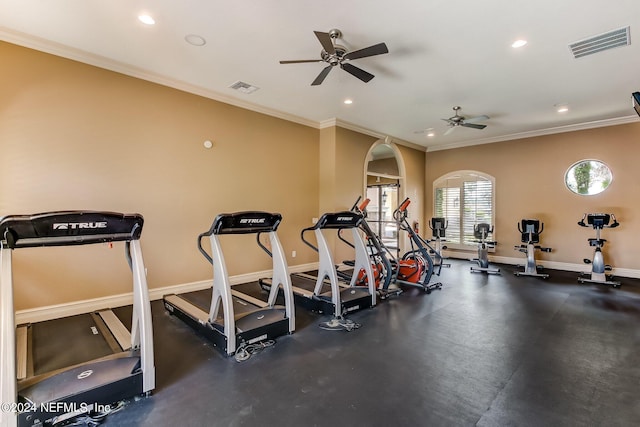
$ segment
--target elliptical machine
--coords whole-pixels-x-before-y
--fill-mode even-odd
[[[578,280],[581,284],[587,282],[611,285],[615,288],[619,288],[622,284],[617,281],[613,281],[613,276],[605,273],[612,270],[611,265],[605,264],[602,248],[607,240],[600,238],[601,230],[605,228],[614,228],[619,226],[619,222],[616,219],[614,214],[596,213],[585,213],[582,218],[578,223],[579,226],[586,227],[591,227],[596,230],[596,237],[588,239],[589,245],[595,247],[592,261],[586,258],[583,260],[585,264],[591,264],[592,268],[590,273],[582,273],[583,276],[589,275],[589,278],[579,277]],[[613,223],[609,224],[612,219]]]
[[[360,229],[365,233],[373,270],[377,284],[378,295],[383,299],[402,293],[402,289],[393,285],[400,285],[417,287],[428,294],[434,289],[441,289],[442,283],[430,283],[433,274],[440,276],[440,265],[436,265],[430,255],[434,250],[426,240],[419,236],[407,220],[407,209],[411,201],[407,197],[394,212],[393,217],[397,224],[399,229],[408,233],[411,249],[398,260],[393,254],[382,242],[369,226],[365,219],[360,224]],[[360,196],[350,211],[360,214],[366,218],[366,208],[370,200],[366,199],[359,206]],[[358,280],[363,280],[362,271],[359,273],[353,272],[359,275]]]
[[[391,251],[383,243],[369,225],[367,221],[367,207],[370,202],[368,197],[358,205],[362,197],[360,195],[350,210],[362,216],[363,220],[360,224],[360,228],[364,234],[368,252],[371,259],[372,270],[374,275],[378,297],[384,300],[388,297],[401,294],[403,290],[398,287],[389,287],[394,279],[395,281],[395,267],[397,267],[397,262]],[[353,272],[353,274],[358,274],[356,284],[361,285],[365,283],[367,279],[365,270],[361,268],[359,272]],[[341,235],[340,230],[337,235],[341,240],[351,246],[353,245],[345,240]],[[345,265],[355,266],[353,261],[344,261]],[[344,274],[338,271],[339,276]]]
[[[545,224],[536,219],[522,219],[520,224],[518,222],[518,229],[521,234],[521,240],[522,244],[514,247],[514,249],[526,254],[527,260],[524,271],[516,271],[515,276],[534,276],[546,279],[550,276],[547,274],[539,273],[538,270],[543,267],[536,264],[535,255],[535,251],[539,250],[543,252],[551,252],[551,248],[542,247],[536,244],[540,242],[540,235],[543,231]]]
[[[410,199],[406,198],[393,213],[393,217],[396,221],[400,230],[407,232],[411,249],[406,253],[397,262],[394,281],[399,284],[418,287],[429,294],[433,290],[442,288],[442,283],[438,282],[434,283],[429,283],[434,274],[440,276],[441,265],[435,265],[430,253],[433,249],[426,240],[419,235],[409,223],[407,219],[408,213],[407,209],[410,203]]]
[[[450,267],[451,264],[442,262],[445,259],[442,255],[442,251],[448,247],[441,242],[446,241],[446,230],[448,227],[448,222],[443,217],[433,217],[428,225],[432,232],[432,238],[428,242],[434,242],[434,246],[431,252],[434,256],[434,264],[437,266],[446,267]]]
[[[496,241],[491,241],[487,240],[489,235],[493,233],[493,226],[487,223],[479,223],[474,226],[474,236],[478,245],[478,258],[472,260],[478,263],[478,267],[471,266],[471,272],[482,272],[490,274],[500,274],[500,268],[492,268],[489,266],[488,255],[488,251],[490,248],[494,248],[497,243]]]

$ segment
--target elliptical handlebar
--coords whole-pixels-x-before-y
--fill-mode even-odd
[[[362,196],[358,196],[357,200],[356,200],[351,209],[351,211],[356,211],[356,208],[361,209],[358,207],[358,203],[362,198]],[[368,202],[367,203],[368,205]]]
[[[411,202],[409,198],[407,197],[400,205],[397,210],[400,211],[406,212],[406,210],[408,206]]]
[[[393,215],[394,221],[395,219],[398,223],[406,219],[407,213],[407,208],[408,206],[411,202],[409,198],[407,197],[398,207],[394,212]]]
[[[364,199],[360,205],[358,205],[358,204],[362,198],[362,196],[358,196],[357,200],[355,202],[351,208],[350,211],[359,214],[363,216],[363,218],[366,218],[367,214],[367,213],[366,209],[371,200],[368,198]]]

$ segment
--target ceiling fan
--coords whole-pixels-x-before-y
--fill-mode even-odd
[[[447,135],[454,131],[456,127],[461,126],[476,129],[484,129],[487,125],[477,124],[477,122],[485,121],[489,119],[489,117],[485,115],[478,116],[470,118],[466,118],[458,114],[461,109],[461,106],[454,106],[453,108],[455,115],[447,119],[441,119],[449,123],[450,128],[443,135]]]
[[[328,33],[316,31],[314,32],[320,43],[323,49],[320,54],[321,59],[305,60],[290,60],[280,61],[280,64],[307,63],[316,62],[324,62],[330,65],[325,67],[310,85],[319,85],[322,83],[333,67],[338,66],[352,75],[366,83],[375,77],[366,71],[351,64],[351,60],[388,53],[388,49],[385,43],[381,43],[357,50],[349,52],[345,47],[335,43],[335,39],[343,37],[341,31],[337,29],[332,29]]]

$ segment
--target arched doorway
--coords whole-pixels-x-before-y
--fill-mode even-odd
[[[388,248],[396,251],[396,255],[404,249],[405,243],[404,233],[398,233],[398,227],[393,217],[393,213],[405,196],[404,184],[405,180],[405,169],[403,160],[399,149],[388,137],[377,141],[370,148],[365,161],[364,170],[366,188],[364,193],[371,201],[367,209],[368,215],[367,220],[370,226]]]

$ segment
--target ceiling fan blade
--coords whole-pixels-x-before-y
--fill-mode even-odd
[[[314,32],[316,36],[320,42],[324,50],[329,54],[335,54],[335,48],[332,41],[330,34],[322,32],[314,31]]]
[[[279,61],[280,64],[286,64],[303,63],[307,63],[324,62],[320,59],[315,59],[313,60],[289,60]]]
[[[344,70],[361,80],[365,82],[368,82],[375,77],[371,74],[351,64],[347,63],[344,63],[340,65]]]
[[[449,128],[444,134],[444,136],[448,135],[454,131],[455,130],[455,126],[453,126]]]
[[[328,65],[330,66],[325,67],[311,84],[312,85],[319,85],[322,83],[333,67],[334,66]]]
[[[477,129],[483,129],[488,125],[482,125],[469,123],[465,122],[466,123],[462,123],[461,126]]]
[[[385,43],[380,43],[375,45],[354,51],[348,53],[343,56],[344,59],[350,60],[372,56],[383,54],[385,54],[389,52],[387,47]]]
[[[469,118],[465,118],[464,121],[466,123],[474,123],[487,120],[489,119],[489,117],[485,115],[480,115],[480,116]]]

